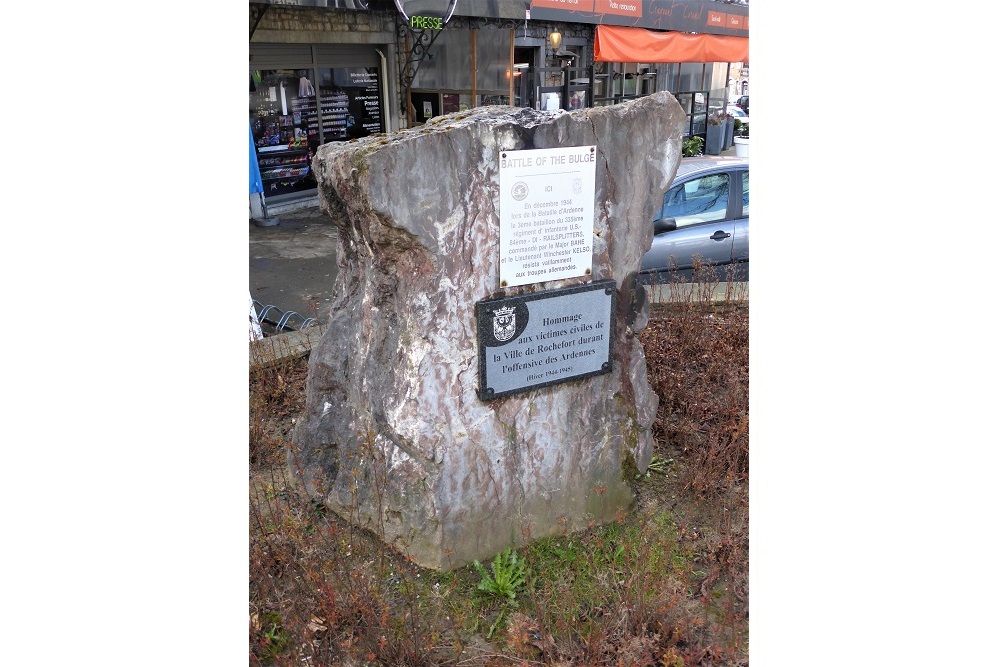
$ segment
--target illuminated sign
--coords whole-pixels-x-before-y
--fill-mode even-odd
[[[426,29],[441,30],[453,15],[457,4],[457,0],[394,0],[397,8],[412,29]]]
[[[444,26],[444,19],[438,17],[416,16],[410,16],[409,23],[410,27],[416,29],[422,29],[441,30]]]

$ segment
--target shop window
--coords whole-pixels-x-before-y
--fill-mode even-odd
[[[460,109],[460,96],[456,94],[442,94],[441,101],[442,99],[442,113],[446,115],[452,113],[458,112]]]
[[[693,93],[677,93],[675,97],[680,105],[685,114],[691,115],[692,110],[692,105]]]
[[[709,63],[707,66],[709,74],[709,80],[708,87],[714,90],[726,88],[727,80],[728,63]]]
[[[470,30],[448,29],[437,34],[427,53],[420,62],[412,83],[413,89],[450,90],[472,90],[470,39]],[[502,62],[506,63],[508,56],[505,55]]]
[[[342,140],[384,132],[379,87],[378,68],[372,67],[319,68],[319,89],[320,113],[322,124],[322,142]]]
[[[320,144],[385,132],[381,103],[378,67],[344,67],[315,69],[310,66],[297,69],[252,70],[250,75],[251,87],[249,102],[250,125],[266,198],[294,194],[315,189],[317,185],[311,169],[311,160]]]
[[[441,105],[440,94],[435,92],[411,92],[410,98],[411,112],[416,123],[422,124],[434,117],[441,115]]]
[[[316,96],[310,69],[294,70],[260,70],[251,72],[250,115],[251,130],[256,150],[265,197],[288,194],[315,188],[316,183],[311,172],[310,162],[320,142],[316,114]]]
[[[495,94],[493,95],[486,95],[478,96],[480,100],[478,106],[501,105],[509,105],[509,95],[503,94]]]
[[[695,91],[703,89],[708,87],[704,83],[704,63],[682,63],[681,66],[677,91]]]
[[[507,77],[510,45],[510,36],[507,31],[489,30],[476,30],[477,74],[476,86],[478,90],[507,94],[509,82]],[[443,88],[463,88],[464,86],[447,85]],[[466,48],[468,49],[468,32],[467,34]],[[509,104],[509,99],[502,103]]]
[[[473,78],[471,68],[472,30],[450,29],[436,35],[415,73],[410,92],[410,122],[420,125],[435,116],[468,109],[472,106]],[[508,31],[476,30],[476,41],[477,68],[475,86],[477,91],[476,106],[511,104],[510,90],[511,74],[509,67],[510,36]],[[516,71],[515,94],[522,94],[527,87],[521,83],[525,66]]]
[[[661,63],[657,65],[657,90],[677,91],[681,90],[678,86],[680,63]]]
[[[706,134],[707,130],[707,114],[701,113],[703,114],[694,114],[691,118],[691,136]]]
[[[721,87],[723,88],[714,89],[708,92],[709,100],[708,105],[710,114],[725,114],[726,98],[726,87]]]

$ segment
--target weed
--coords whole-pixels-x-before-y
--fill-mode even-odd
[[[288,636],[281,626],[281,615],[270,610],[260,619],[259,650],[260,656],[266,661],[273,660],[285,650],[288,642]]]
[[[673,459],[662,456],[658,454],[654,454],[647,468],[647,475],[654,474],[665,475],[669,467],[673,463]]]
[[[472,562],[472,567],[481,577],[477,589],[495,597],[504,598],[510,603],[515,603],[517,596],[525,582],[525,566],[523,561],[519,560],[516,552],[507,547],[505,551],[496,555],[491,565],[492,576],[478,560]]]

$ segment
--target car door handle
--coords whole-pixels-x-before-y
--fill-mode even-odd
[[[708,237],[713,240],[720,241],[731,236],[730,234],[720,230],[716,232],[712,236]]]

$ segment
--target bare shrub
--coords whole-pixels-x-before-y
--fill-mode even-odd
[[[250,343],[249,384],[249,465],[266,468],[284,460],[285,446],[290,437],[294,418],[304,410],[305,394],[304,390],[307,373],[307,357],[290,353],[281,336]]]
[[[724,300],[714,300],[720,281],[711,277],[710,266],[696,262],[694,281],[670,283],[673,296],[669,303],[658,308],[658,315],[640,335],[646,351],[650,382],[660,399],[654,432],[665,446],[664,455],[672,451],[689,456],[687,484],[698,491],[724,490],[732,484],[746,482],[749,472],[749,316],[744,286],[727,280]]]

